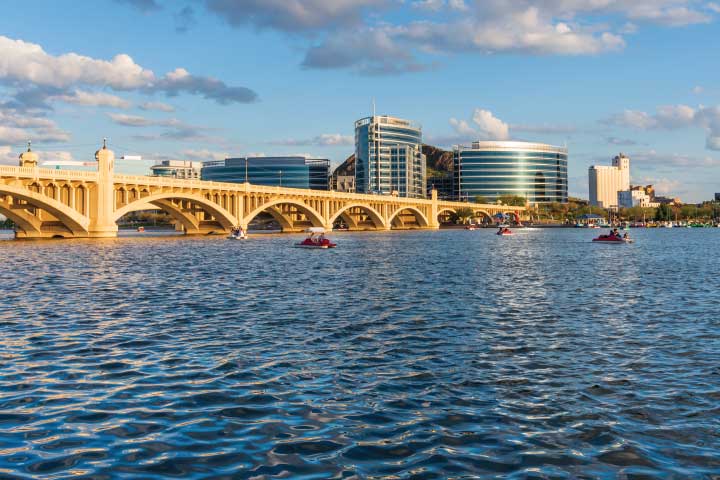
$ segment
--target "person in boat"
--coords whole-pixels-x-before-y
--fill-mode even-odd
[[[503,227],[499,227],[499,229],[497,233],[498,234],[502,234],[504,231]]]
[[[630,238],[629,237],[628,233],[625,233],[622,238],[626,240]]]

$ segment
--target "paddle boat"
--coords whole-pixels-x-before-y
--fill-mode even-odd
[[[232,229],[231,233],[228,237],[228,239],[235,240],[246,240],[248,237],[247,233],[240,227],[237,227]]]
[[[606,243],[617,244],[632,243],[635,241],[627,237],[618,236],[614,235],[601,235],[598,237],[593,239],[592,242]]]
[[[469,230],[476,230],[480,228],[480,225],[470,224],[464,227],[466,228],[464,229]]]
[[[308,237],[300,243],[297,243],[293,246],[297,248],[318,249],[324,249],[335,248],[337,245],[324,237],[325,229],[321,227],[312,227],[305,231],[308,233]]]
[[[498,235],[502,236],[506,236],[513,235],[512,231],[509,228],[501,226],[499,230],[495,233]]]

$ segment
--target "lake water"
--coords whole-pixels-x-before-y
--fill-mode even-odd
[[[612,478],[711,479],[720,475],[720,229],[633,230],[634,245],[600,245],[589,243],[597,230],[523,230],[511,237],[497,237],[493,230],[332,234],[340,247],[325,251],[291,249],[297,235],[256,236],[242,243],[216,238],[139,237],[104,240],[0,242],[2,289],[0,305],[0,478],[350,478]]]

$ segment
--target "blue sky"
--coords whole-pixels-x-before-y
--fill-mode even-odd
[[[479,139],[517,139],[569,145],[571,194],[587,197],[587,166],[606,163],[621,150],[630,156],[633,182],[656,184],[660,193],[676,195],[689,202],[709,199],[720,187],[720,54],[718,50],[720,4],[704,1],[682,0],[329,0],[98,0],[94,1],[4,0],[0,6],[0,163],[13,163],[29,137],[44,159],[89,160],[104,136],[118,154],[139,154],[148,159],[208,160],[247,154],[310,154],[340,162],[353,152],[353,121],[370,114],[373,97],[379,113],[409,118],[423,124],[425,142],[444,147]],[[119,162],[119,171],[144,173],[152,162]]]

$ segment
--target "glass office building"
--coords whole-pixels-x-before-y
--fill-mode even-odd
[[[426,182],[426,173],[425,156],[422,152],[422,135],[420,126],[406,120],[388,116],[372,116],[356,121],[355,126],[355,153],[356,157],[355,170],[355,187],[357,193],[372,193],[386,195],[396,194],[402,197],[425,198]]]
[[[298,156],[289,156],[287,157],[251,157],[231,158],[218,162],[206,162],[203,167],[201,176],[203,180],[239,183],[247,182],[258,185],[279,186],[290,188],[328,190],[330,167],[330,161],[326,159],[314,159]]]
[[[473,201],[479,195],[494,203],[501,195],[515,195],[525,197],[530,204],[558,202],[568,203],[568,181],[567,170],[568,152],[567,148],[538,143],[507,141],[474,141],[471,146],[455,146],[454,153],[455,193],[457,199]]]
[[[151,176],[157,176],[173,178],[188,179],[199,179],[201,175],[201,170],[203,166],[202,162],[193,161],[171,160],[164,160],[150,167],[151,171]]]

